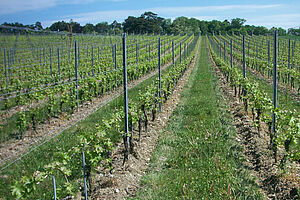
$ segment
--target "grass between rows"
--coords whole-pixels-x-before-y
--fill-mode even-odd
[[[202,40],[200,55],[197,60],[196,65],[183,91],[180,102],[176,110],[175,110],[167,127],[163,132],[151,161],[150,167],[147,173],[142,179],[142,187],[133,199],[243,199],[262,199],[255,181],[244,168],[242,163],[244,159],[241,153],[242,149],[234,138],[236,134],[229,111],[218,89],[217,79],[212,73],[212,67],[208,57],[206,46],[206,40]]]
[[[87,132],[96,130],[96,124],[100,122],[103,119],[109,118],[116,108],[123,106],[123,95],[121,95],[117,98],[116,98],[92,114],[84,120],[64,131],[49,142],[43,145],[9,167],[1,172],[0,173],[0,199],[13,199],[9,186],[14,183],[15,180],[19,180],[22,176],[27,175],[29,176],[37,170],[41,170],[46,165],[52,162],[56,152],[61,151],[66,151],[78,143],[78,133],[83,130]],[[154,75],[128,91],[128,98],[132,101],[137,101],[139,93],[145,90],[147,86],[151,84],[158,76]],[[37,187],[40,187],[34,195],[36,200],[39,199],[48,199],[53,196],[52,185],[52,180],[49,176],[49,181]],[[111,133],[107,136],[110,137],[113,143],[119,142],[121,138],[121,134]],[[56,185],[63,184],[66,180],[61,176],[56,177]],[[81,166],[78,166],[78,175],[73,179],[79,179],[82,175],[82,170]],[[168,72],[172,65],[170,65],[161,73],[163,74]],[[77,163],[81,161],[73,159],[72,162]],[[41,193],[45,193],[44,197]],[[177,59],[175,63],[179,62]]]

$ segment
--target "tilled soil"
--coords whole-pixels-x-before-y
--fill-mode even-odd
[[[94,175],[91,194],[91,199],[124,199],[129,196],[134,196],[136,192],[140,187],[140,181],[143,174],[144,176],[149,165],[152,154],[157,144],[160,135],[162,131],[166,126],[172,113],[175,109],[180,99],[180,95],[189,76],[195,65],[198,54],[199,43],[198,43],[196,55],[192,61],[189,68],[186,71],[183,76],[179,81],[175,89],[167,101],[162,106],[162,111],[158,114],[157,118],[148,125],[148,132],[143,131],[141,135],[141,141],[134,140],[135,150],[133,154],[131,154],[129,159],[123,166],[123,144],[121,141],[111,155],[113,170],[103,169],[99,166],[97,175]]]
[[[214,62],[210,54],[209,54],[215,73],[218,78],[221,91],[227,101],[230,108],[234,124],[237,134],[236,140],[240,143],[244,150],[243,154],[244,154],[246,161],[243,163],[245,168],[249,169],[252,174],[257,177],[257,183],[260,187],[262,193],[266,199],[299,199],[300,175],[300,167],[299,163],[287,163],[287,172],[284,174],[281,173],[270,149],[270,138],[267,132],[268,128],[265,124],[261,124],[261,129],[258,133],[258,129],[254,127],[252,118],[248,112],[247,114],[244,110],[243,104],[239,97],[234,95],[234,91],[229,84]]]

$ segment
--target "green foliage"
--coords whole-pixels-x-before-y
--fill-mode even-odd
[[[45,181],[47,177],[54,175],[59,175],[65,178],[65,182],[63,185],[59,185],[57,191],[59,199],[69,195],[74,195],[79,189],[79,180],[74,180],[72,179],[78,171],[78,169],[81,165],[81,160],[80,158],[81,152],[85,152],[86,163],[92,170],[101,163],[105,167],[111,168],[110,152],[113,150],[113,145],[110,139],[107,135],[111,132],[115,132],[121,134],[125,133],[121,130],[123,119],[123,110],[117,110],[107,119],[103,119],[97,124],[96,131],[85,131],[79,130],[78,138],[79,144],[74,146],[67,151],[59,151],[56,153],[52,162],[44,166],[42,170],[34,172],[31,176],[27,175],[21,178],[21,183],[18,179],[11,188],[12,195],[17,198],[24,199],[29,199],[34,197],[35,192],[37,189],[37,184],[40,184]],[[145,93],[139,93],[143,97],[138,98],[144,100],[139,103],[143,103],[147,102],[147,107],[146,112],[150,112],[152,110],[157,108],[157,104],[161,101],[157,97],[158,82],[156,81],[147,88],[146,96],[142,95]],[[173,76],[173,79],[167,79],[171,82],[176,81],[182,76],[181,72],[187,68],[195,53],[195,49],[186,60],[182,64],[171,70],[166,77]],[[130,111],[128,116],[133,128],[136,126],[139,118],[139,114],[143,113],[141,104],[130,103],[129,105]],[[92,80],[90,80],[90,87],[86,87],[83,91],[88,90],[95,86]],[[54,101],[55,97],[53,93],[51,97]],[[193,44],[199,41],[195,38]],[[170,86],[169,90],[173,90],[175,88]],[[52,111],[53,105],[50,107]]]
[[[32,174],[32,176],[24,176],[19,180],[17,180],[11,188],[12,194],[14,196],[18,199],[27,199],[31,197],[37,189],[37,185],[43,183],[47,177],[56,174],[60,174],[65,178],[65,182],[62,186],[58,186],[58,196],[62,198],[68,195],[74,195],[77,190],[78,192],[78,180],[69,180],[74,174],[76,170],[81,164],[82,161],[80,159],[75,163],[71,162],[72,157],[74,157],[74,154],[80,158],[81,152],[85,152],[86,158],[86,164],[93,169],[104,159],[105,159],[109,162],[108,156],[106,152],[112,150],[113,146],[111,142],[106,133],[105,126],[101,126],[99,125],[96,132],[81,132],[78,137],[79,143],[77,146],[75,146],[66,152],[58,151],[55,155],[54,161],[44,167],[41,171],[37,171]]]
[[[70,51],[70,62],[66,59],[67,53],[63,53],[65,48],[60,48],[61,62],[61,72],[60,77],[56,68],[54,49],[51,51],[52,63],[52,74],[49,73],[49,63],[43,64],[43,57],[41,62],[44,67],[34,67],[34,70],[29,70],[26,66],[22,72],[22,76],[18,79],[10,79],[9,88],[2,90],[2,94],[11,93],[7,100],[1,101],[4,105],[0,107],[5,110],[13,109],[24,105],[26,113],[28,117],[27,124],[23,131],[27,131],[30,126],[35,130],[38,124],[44,123],[46,119],[50,120],[53,117],[57,118],[74,112],[77,107],[76,94],[76,87],[74,79],[74,61],[71,59],[74,52]],[[98,48],[93,47],[93,51],[88,45],[84,51],[80,46],[80,51],[85,52],[80,54],[80,67],[78,68],[79,80],[79,104],[87,103],[100,96],[119,87],[122,83],[122,72],[121,68],[122,64],[121,53],[117,47],[117,69],[113,72],[111,67],[115,62],[111,59],[107,59],[107,56],[111,57],[112,49],[99,47],[99,60],[97,54]],[[157,44],[157,38],[160,37],[166,51],[162,58],[163,62],[169,62],[172,58],[170,41],[174,40],[176,47],[175,54],[178,54],[179,50],[178,46],[179,42],[186,44],[192,40],[194,36],[146,36],[136,39],[136,36],[128,36],[128,50],[128,81],[134,80],[153,70],[157,67],[157,59],[153,59],[157,56],[157,45],[153,45],[150,53],[151,61],[144,58],[149,56],[148,47],[149,42]],[[9,139],[14,136],[16,131],[15,127],[16,123],[4,124],[5,129],[4,132],[3,140]],[[25,65],[33,59],[31,53],[33,52],[27,50],[24,54],[24,57],[31,57],[27,60],[18,60],[19,64]],[[136,60],[135,51],[129,47],[134,46],[138,43],[140,47],[139,52],[139,65],[136,64]],[[114,38],[103,36],[100,42],[106,39],[110,39],[114,43],[118,43],[119,36]],[[84,38],[93,42],[99,42],[97,38],[92,36],[84,36]],[[8,116],[7,123],[11,119],[18,118],[18,115]],[[47,40],[57,39],[56,36],[46,36]],[[37,49],[37,53],[43,56],[43,49]],[[49,59],[50,52],[46,51],[44,57]],[[94,57],[93,66],[90,58],[92,53]],[[0,75],[2,79],[6,76]],[[116,28],[119,25],[115,23]],[[13,73],[19,73],[17,70]]]
[[[22,137],[25,130],[27,126],[27,117],[25,112],[23,111],[22,111],[18,112],[18,114],[17,123],[16,123],[19,130],[19,133],[21,136]]]
[[[275,110],[271,99],[267,97],[266,93],[262,92],[258,87],[257,83],[255,83],[246,78],[245,80],[241,75],[237,73],[236,69],[231,67],[219,57],[216,54],[212,49],[211,45],[209,45],[212,56],[217,65],[226,76],[230,75],[231,79],[230,79],[232,86],[238,86],[243,88],[247,91],[246,95],[241,96],[245,105],[249,102],[252,109],[256,111],[257,116],[255,122],[254,126],[260,127],[260,118],[270,127],[271,126],[272,122],[272,113],[275,113],[276,119],[276,132],[271,132],[271,128],[268,132],[275,143],[275,148],[273,148],[274,152],[280,146],[284,148],[285,152],[279,166],[283,167],[287,159],[298,160],[299,158],[299,148],[297,148],[299,141],[299,133],[300,135],[299,127],[300,121],[299,114],[295,111],[290,111],[278,108],[278,106]],[[240,59],[241,59],[240,54],[234,54]],[[292,146],[295,148],[290,148]]]

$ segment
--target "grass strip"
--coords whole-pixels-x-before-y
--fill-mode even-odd
[[[236,133],[232,123],[232,119],[225,102],[218,89],[217,79],[213,74],[206,47],[206,40],[202,40],[200,52],[196,65],[183,91],[179,105],[172,115],[170,123],[163,132],[150,164],[149,170],[146,175],[142,178],[142,188],[137,192],[137,196],[131,199],[263,199],[263,198],[254,179],[243,166],[244,159],[240,152],[243,152],[240,146],[235,140]]]

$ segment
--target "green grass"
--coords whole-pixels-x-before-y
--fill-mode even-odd
[[[179,104],[172,116],[167,128],[163,132],[151,161],[150,167],[147,173],[142,179],[142,188],[133,199],[235,199],[262,199],[261,195],[258,191],[258,187],[245,169],[242,164],[243,158],[241,154],[241,148],[234,139],[236,133],[232,123],[232,119],[224,101],[218,89],[216,77],[211,72],[211,68],[205,44],[207,42],[203,40],[201,45],[200,54],[195,67],[185,87]]]
[[[64,131],[54,139],[27,155],[22,159],[18,161],[0,173],[0,198],[2,197],[8,199],[14,199],[11,195],[9,186],[16,180],[18,180],[25,175],[30,175],[37,170],[41,170],[46,165],[52,162],[57,151],[66,151],[78,143],[77,138],[79,132],[83,130],[86,131],[95,131],[96,127],[95,125],[103,119],[109,118],[116,108],[123,106],[123,94],[92,114],[84,120]],[[155,75],[139,84],[135,87],[129,90],[128,91],[128,98],[133,101],[138,101],[138,93],[142,91],[156,79],[158,75]],[[35,199],[48,199],[53,195],[52,188],[52,181],[50,176],[49,181],[41,185],[34,195]],[[112,133],[107,137],[110,137],[113,143],[119,142],[122,134]],[[55,177],[57,186],[64,184],[65,180],[61,176]],[[81,166],[78,166],[78,172],[76,177],[71,177],[74,179],[78,179],[82,175]],[[80,163],[80,154],[71,161],[75,163]],[[167,73],[173,66],[169,65],[162,73],[163,74]],[[40,195],[45,192],[45,196]]]

